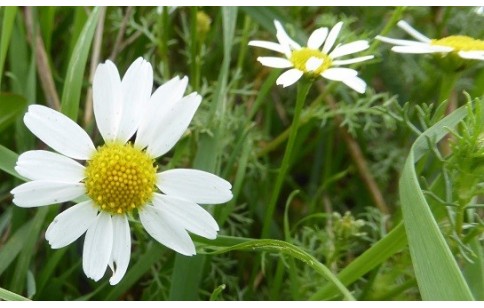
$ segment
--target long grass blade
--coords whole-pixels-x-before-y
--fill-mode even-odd
[[[74,48],[69,62],[62,95],[61,104],[61,111],[75,121],[77,118],[80,100],[80,95],[84,78],[84,73],[88,58],[90,48],[99,16],[100,8],[94,8],[84,27]]]
[[[423,300],[472,300],[473,297],[455,260],[435,220],[419,184],[414,164],[428,151],[428,139],[437,142],[449,132],[445,127],[452,128],[466,115],[466,108],[460,108],[423,133],[415,142],[406,161],[400,181],[400,194],[403,216],[411,255],[416,277],[421,295]]]
[[[2,83],[3,69],[8,48],[9,44],[16,15],[18,8],[13,6],[8,7],[4,7],[2,11],[4,11],[3,19],[0,38],[0,86]]]

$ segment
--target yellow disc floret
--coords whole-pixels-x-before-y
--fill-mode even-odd
[[[431,40],[431,44],[434,45],[450,47],[454,48],[455,51],[465,51],[484,50],[484,40],[479,40],[466,36],[458,35],[454,35],[456,36],[451,36],[440,39],[435,39]]]
[[[330,57],[326,54],[318,50],[305,47],[298,50],[293,51],[289,60],[293,63],[294,67],[303,72],[315,75],[319,75],[320,74],[331,66],[332,62]],[[312,71],[308,71],[306,67],[306,62],[311,58],[316,58],[322,60],[322,62],[319,67]]]
[[[85,174],[86,172],[85,184],[88,196],[99,206],[101,210],[109,212],[113,214],[122,214],[144,205],[153,197],[157,169],[154,165],[154,159],[149,156],[146,152],[136,148],[129,144],[124,144],[110,143],[100,147],[87,163]]]

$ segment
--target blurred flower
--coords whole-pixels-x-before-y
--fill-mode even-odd
[[[307,43],[307,47],[302,47],[288,36],[284,29],[279,21],[275,20],[274,23],[277,30],[276,36],[279,43],[264,41],[250,41],[248,45],[269,49],[283,54],[286,57],[258,57],[258,61],[266,66],[274,68],[290,68],[277,79],[276,83],[285,87],[292,85],[300,79],[304,73],[311,77],[321,76],[330,80],[340,81],[359,93],[364,93],[366,88],[366,83],[356,75],[359,73],[354,69],[337,67],[339,66],[351,64],[371,59],[375,56],[371,55],[349,59],[339,59],[339,58],[365,50],[370,46],[366,40],[360,40],[345,44],[339,44],[335,46],[335,42],[343,25],[343,21],[338,23],[329,31],[324,27],[315,30],[310,36]]]
[[[400,53],[420,54],[439,53],[444,55],[453,54],[457,54],[460,58],[465,59],[484,60],[484,41],[461,35],[455,35],[446,37],[439,39],[431,39],[422,34],[409,25],[406,21],[400,20],[397,25],[418,41],[409,40],[395,39],[382,36],[378,36],[375,38],[384,42],[396,45],[391,50]]]
[[[116,66],[110,61],[99,65],[95,73],[93,85],[94,112],[98,129],[106,143],[96,149],[88,134],[76,123],[61,113],[41,105],[31,105],[24,117],[24,122],[30,131],[58,153],[40,150],[26,152],[19,156],[15,170],[30,181],[12,189],[13,201],[17,206],[29,208],[75,200],[77,204],[60,213],[48,227],[45,236],[53,248],[61,248],[73,242],[86,232],[83,251],[83,269],[86,275],[96,281],[102,278],[108,265],[114,271],[109,283],[117,284],[125,274],[130,259],[131,243],[128,215],[136,209],[143,226],[150,235],[164,245],[184,255],[195,255],[195,247],[187,231],[211,239],[216,238],[219,227],[211,215],[198,204],[214,204],[226,202],[232,198],[230,183],[208,172],[186,169],[175,169],[158,172],[155,159],[169,151],[181,137],[188,126],[201,101],[201,96],[195,92],[183,97],[189,79],[176,77],[161,86],[152,94],[153,74],[151,65],[140,57],[129,68],[121,80]],[[77,160],[86,161],[82,166]],[[134,143],[129,142],[135,134]]]

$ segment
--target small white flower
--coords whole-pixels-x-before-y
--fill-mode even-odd
[[[277,57],[258,57],[258,61],[263,65],[274,68],[290,68],[277,79],[276,83],[285,87],[292,85],[300,79],[304,74],[314,77],[319,75],[327,79],[344,82],[347,86],[360,93],[364,93],[366,89],[366,83],[356,75],[359,73],[353,69],[337,67],[339,66],[351,64],[368,60],[375,56],[371,55],[349,59],[339,59],[339,58],[365,50],[369,47],[368,41],[364,40],[355,41],[350,43],[334,45],[344,22],[337,23],[330,31],[325,27],[315,30],[310,36],[307,43],[307,47],[302,47],[288,36],[284,29],[279,21],[275,20],[274,22],[277,32],[278,43],[263,41],[250,41],[248,45],[264,48],[284,54],[285,58]]]
[[[401,20],[396,24],[402,29],[418,41],[388,38],[383,36],[378,36],[375,38],[384,42],[396,45],[391,50],[399,53],[422,54],[439,53],[445,55],[452,54],[456,54],[461,58],[465,59],[484,60],[484,41],[461,35],[455,35],[446,37],[439,39],[431,39],[416,30],[405,21]]]
[[[183,135],[201,101],[201,97],[195,92],[183,97],[189,79],[176,77],[161,86],[152,95],[153,75],[151,64],[139,57],[128,69],[122,80],[115,65],[111,61],[98,65],[93,82],[94,112],[97,126],[106,144],[96,148],[87,133],[76,123],[61,113],[41,105],[31,105],[24,117],[24,122],[30,131],[58,153],[40,150],[26,152],[19,156],[15,170],[21,175],[31,180],[13,189],[14,202],[17,206],[29,208],[70,201],[76,199],[77,204],[60,213],[48,227],[45,236],[53,249],[67,246],[86,232],[83,253],[83,269],[86,275],[96,281],[102,278],[108,265],[114,273],[109,281],[113,285],[118,283],[126,272],[130,258],[131,240],[127,216],[136,209],[143,226],[150,235],[164,245],[184,255],[190,256],[196,253],[194,244],[187,231],[214,240],[219,229],[216,220],[198,204],[216,204],[226,202],[232,198],[230,183],[210,173],[198,170],[179,169],[157,172],[156,158],[168,152]],[[129,142],[135,134],[134,143]]]

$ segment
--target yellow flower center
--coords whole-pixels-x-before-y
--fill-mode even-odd
[[[129,143],[124,145],[115,143],[110,143],[100,147],[87,163],[85,174],[86,174],[85,183],[87,194],[102,210],[115,214],[122,214],[144,205],[152,198],[155,187],[156,172],[157,168],[154,164],[154,159],[150,157],[147,153],[134,147]]]
[[[436,45],[450,47],[454,48],[455,51],[465,51],[484,50],[484,41],[476,39],[466,36],[458,35],[454,35],[456,36],[451,36],[440,39],[435,39],[431,40],[431,44]]]
[[[326,54],[316,49],[312,49],[305,47],[298,50],[294,50],[291,55],[290,61],[293,63],[294,67],[303,72],[316,75],[320,74],[331,66],[332,62],[330,57]],[[306,67],[307,61],[311,58],[316,58],[322,60],[322,63],[315,70],[309,71]]]

